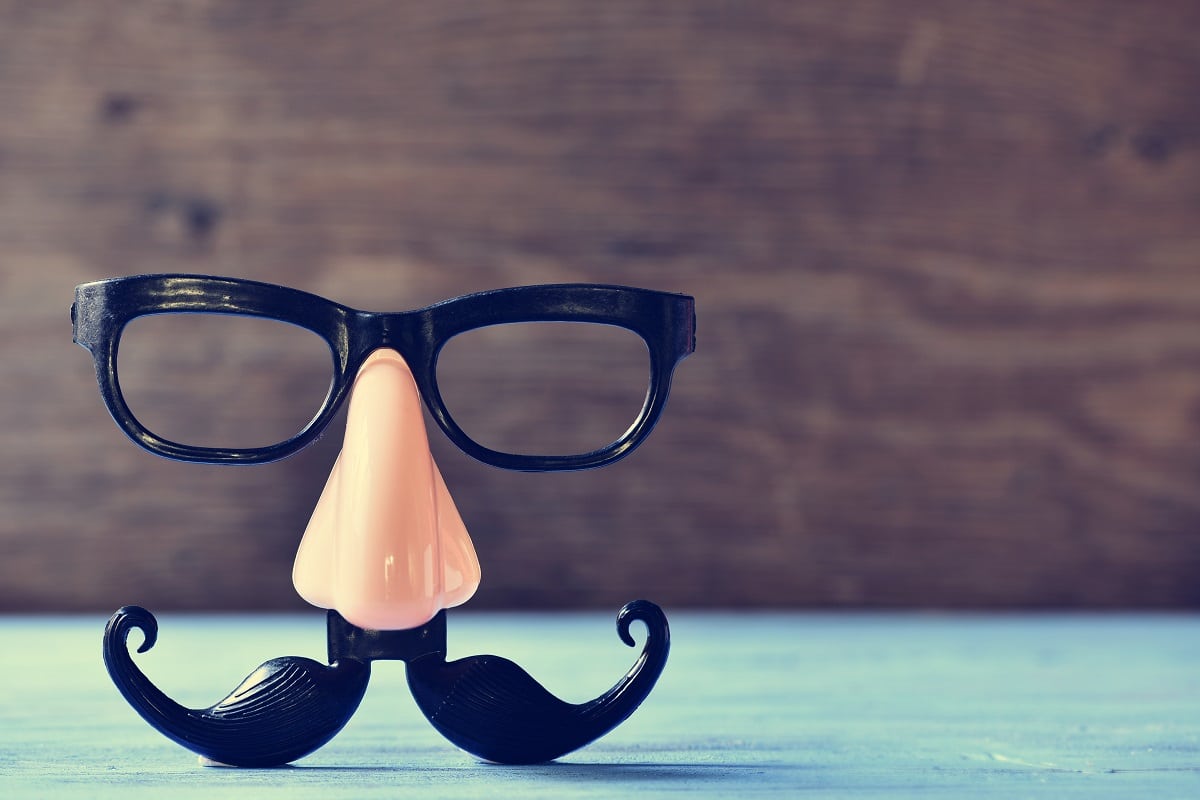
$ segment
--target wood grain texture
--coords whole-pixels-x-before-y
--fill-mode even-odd
[[[102,669],[96,647],[104,616],[0,618],[0,635],[29,649],[0,649],[0,673],[10,680],[0,692],[0,784],[15,797],[88,798],[226,797],[355,798],[423,793],[452,799],[500,793],[531,798],[681,797],[854,798],[1191,798],[1200,774],[1200,700],[1194,668],[1200,653],[1200,620],[1194,615],[990,615],[682,613],[672,617],[672,656],[656,689],[630,718],[609,735],[555,763],[515,767],[483,763],[452,747],[428,724],[411,699],[400,663],[376,663],[365,699],[347,727],[326,746],[287,769],[215,769],[198,767],[195,756],[151,729],[122,699]],[[158,644],[136,660],[170,695],[195,707],[211,704],[260,662],[287,652],[324,658],[322,616],[310,615],[165,615]],[[582,701],[596,694],[627,668],[633,651],[617,643],[608,614],[450,614],[449,646],[459,654],[492,653],[515,660],[562,697]],[[30,671],[29,653],[54,654]]]
[[[289,584],[290,558],[338,446],[339,430],[296,458],[263,468],[227,469],[166,463],[135,449],[104,414],[85,354],[70,343],[67,310],[75,283],[124,273],[176,271],[237,275],[285,283],[361,308],[402,310],[481,288],[551,281],[621,282],[697,296],[698,352],[682,365],[661,427],[631,459],[596,473],[521,476],[479,466],[434,440],[435,454],[477,545],[484,572],[479,607],[605,606],[644,595],[665,605],[1071,607],[1200,606],[1200,104],[1200,3],[1052,2],[548,2],[480,3],[0,0],[0,448],[0,608],[281,608],[299,604]]]

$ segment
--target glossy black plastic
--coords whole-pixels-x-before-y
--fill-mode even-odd
[[[645,623],[648,633],[644,649],[631,670],[608,691],[588,704],[568,704],[555,697],[512,661],[487,654],[446,662],[446,615],[444,610],[423,627],[402,631],[374,631],[357,628],[332,610],[327,615],[329,666],[301,657],[275,658],[256,669],[225,699],[202,711],[185,708],[166,696],[137,667],[127,650],[127,636],[136,627],[146,637],[137,652],[147,652],[157,640],[158,623],[149,611],[132,605],[120,609],[110,620],[104,632],[103,655],[109,674],[125,698],[149,724],[180,745],[218,763],[247,767],[278,766],[300,758],[325,744],[346,724],[361,702],[369,680],[371,660],[401,660],[407,662],[408,685],[421,711],[438,731],[459,747],[483,759],[499,763],[524,764],[553,760],[595,740],[628,718],[652,690],[666,662],[670,644],[669,627],[660,607],[647,601],[635,601],[622,608],[617,617],[617,632],[624,644],[635,646],[629,627],[635,619]]]
[[[113,418],[131,439],[150,452],[172,459],[205,463],[262,463],[284,458],[314,441],[334,416],[364,359],[374,350],[386,346],[400,352],[412,370],[425,403],[434,420],[458,447],[478,460],[502,468],[525,471],[583,470],[612,463],[631,452],[651,431],[665,405],[675,365],[694,350],[694,301],[688,296],[627,287],[581,284],[532,286],[502,289],[463,296],[417,310],[392,313],[362,312],[295,289],[241,279],[191,275],[141,275],[78,285],[72,310],[74,340],[92,353],[101,394]],[[305,428],[286,441],[264,447],[234,449],[188,446],[162,438],[143,426],[131,412],[122,395],[116,367],[122,329],[133,319],[148,314],[205,312],[263,317],[298,325],[325,339],[333,358],[333,380],[323,406]],[[436,363],[442,347],[455,335],[486,326],[541,321],[593,323],[620,326],[643,338],[649,351],[650,379],[647,397],[635,422],[620,438],[599,450],[574,455],[532,455],[503,453],[480,445],[463,432],[448,413],[436,383]]]
[[[326,743],[343,728],[358,707],[367,688],[370,669],[366,663],[347,659],[327,666],[303,657],[275,658],[261,665],[224,699],[206,709],[188,709],[168,697],[137,667],[127,650],[126,638],[135,627],[145,634],[138,652],[148,651],[157,641],[158,627],[156,618],[144,608],[128,605],[115,612],[106,627],[103,642],[104,663],[114,683],[128,702],[150,725],[180,745],[215,762],[233,766],[258,767],[281,765],[305,756]]]
[[[617,615],[617,634],[630,647],[636,645],[628,630],[634,619],[645,623],[649,634],[642,652],[632,668],[610,690],[586,704],[569,704],[554,696],[513,661],[484,654],[448,662],[435,653],[409,661],[407,668],[408,685],[419,707],[431,724],[456,746],[485,760],[510,764],[530,764],[556,759],[602,737],[630,716],[649,695],[665,666],[670,646],[669,626],[659,606],[641,599],[625,605]]]

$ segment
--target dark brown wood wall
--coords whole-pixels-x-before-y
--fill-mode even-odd
[[[0,610],[107,609],[135,601],[156,608],[279,608],[300,606],[289,584],[292,553],[338,447],[338,432],[293,459],[260,468],[221,468],[168,463],[137,450],[105,415],[86,354],[71,343],[67,311],[75,283],[129,273],[179,271],[235,275],[285,283],[364,309],[406,309],[481,288],[558,281],[618,282],[696,295],[699,349],[680,369],[665,419],[644,447],[623,463],[593,473],[511,474],[479,465],[435,440],[435,452],[480,552],[485,582],[473,607],[605,606],[644,595],[669,606],[1200,607],[1200,2],[950,2],[647,0],[489,2],[238,2],[234,0],[0,0]]]

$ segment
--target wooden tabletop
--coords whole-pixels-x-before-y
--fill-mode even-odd
[[[5,647],[0,651],[0,789],[6,797],[376,797],[422,793],[429,797],[533,797],[696,796],[1200,797],[1200,616],[1082,615],[1063,616],[730,614],[671,613],[674,650],[660,684],[634,716],[607,737],[555,763],[525,768],[484,764],[448,745],[421,716],[407,692],[401,664],[377,663],[366,699],[354,719],[332,743],[292,767],[267,770],[204,768],[191,755],[146,726],[109,684],[99,657],[103,616],[0,618]],[[159,643],[137,661],[169,695],[196,707],[214,703],[263,660],[282,655],[323,656],[323,618],[317,615],[162,616]],[[633,652],[618,642],[609,616],[595,613],[543,615],[451,613],[449,657],[489,652],[512,658],[566,700],[582,701],[603,692],[633,661]]]

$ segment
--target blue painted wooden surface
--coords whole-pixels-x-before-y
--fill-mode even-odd
[[[1200,797],[1200,616],[1060,616],[725,614],[673,613],[673,655],[659,686],[642,708],[613,734],[555,764],[516,768],[483,764],[451,747],[424,721],[406,692],[402,664],[378,664],[362,709],[335,741],[291,768],[258,771],[208,768],[141,722],[108,682],[99,655],[103,617],[0,617],[4,646],[0,659],[0,793],[5,797],[370,797],[383,796],[474,797],[756,796],[805,797]],[[201,707],[217,700],[263,660],[288,653],[323,658],[323,617],[308,616],[162,616],[159,644],[137,659],[147,673],[183,703]],[[450,657],[489,652],[515,659],[565,700],[580,701],[600,693],[630,665],[635,652],[619,644],[607,614],[532,615],[451,613]]]

